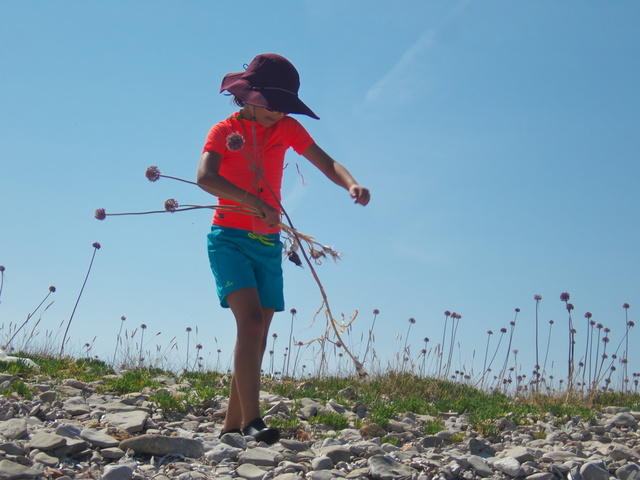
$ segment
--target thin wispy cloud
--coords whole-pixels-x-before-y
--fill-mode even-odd
[[[433,46],[439,32],[458,14],[467,6],[470,0],[463,0],[434,26],[423,32],[420,36],[401,56],[392,68],[368,90],[365,96],[365,104],[371,104],[382,100],[386,92],[393,92],[394,102],[405,102],[414,98],[425,89],[425,80],[419,74],[426,54]]]

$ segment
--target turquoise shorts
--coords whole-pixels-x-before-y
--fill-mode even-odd
[[[282,265],[282,253],[283,247],[278,233],[262,235],[255,234],[250,231],[213,225],[208,236],[208,252],[211,268],[215,278],[220,305],[225,308],[230,308],[225,297],[230,293],[241,288],[252,287],[257,288],[262,306],[280,311],[284,311],[284,292]]]

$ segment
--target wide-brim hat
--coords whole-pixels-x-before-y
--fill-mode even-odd
[[[223,79],[220,92],[227,91],[234,95],[247,104],[266,108],[285,113],[304,114],[316,119],[320,119],[306,104],[299,99],[298,92],[300,84],[299,75],[294,66],[285,58],[277,54],[269,53],[256,56],[247,67],[244,72],[232,73],[227,74]]]

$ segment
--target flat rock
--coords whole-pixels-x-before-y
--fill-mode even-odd
[[[130,449],[139,454],[145,454],[161,456],[169,454],[176,454],[192,458],[201,458],[204,454],[204,447],[202,443],[193,439],[178,437],[173,437],[151,434],[144,434],[139,436],[126,439],[119,443],[119,448],[124,451]]]
[[[40,477],[42,475],[42,471],[32,468],[7,460],[2,460],[0,463],[0,479],[5,480],[14,480]]]
[[[226,459],[236,460],[240,454],[244,450],[224,443],[220,443],[205,454],[206,459],[214,462],[219,463]]]
[[[513,477],[519,476],[522,472],[521,465],[519,461],[512,457],[504,457],[506,458],[497,459],[494,463],[494,468],[495,468],[506,475]]]
[[[0,423],[0,436],[2,436],[8,440],[18,440],[27,437],[27,424],[26,419],[13,418],[8,420],[2,421]]]
[[[368,459],[368,464],[371,476],[372,479],[385,480],[409,479],[418,472],[413,468],[403,464],[386,455],[374,455]]]
[[[142,431],[149,416],[147,412],[140,410],[134,410],[132,411],[118,411],[109,413],[104,416],[103,421],[106,424],[121,429],[130,433],[133,433]]]
[[[238,476],[247,480],[262,480],[267,472],[259,467],[249,463],[245,463],[247,464],[242,464],[238,467],[236,472]]]
[[[126,465],[109,465],[105,467],[101,480],[130,480],[133,476],[133,469]]]
[[[609,480],[610,476],[609,472],[600,465],[593,463],[585,463],[580,469],[580,474],[583,480]]]
[[[243,452],[239,455],[238,460],[241,465],[247,463],[249,463],[258,466],[265,466],[269,467],[276,466],[279,462],[283,460],[283,456],[277,451],[269,448],[257,447]]]
[[[85,428],[80,432],[80,437],[85,440],[93,446],[105,448],[114,447],[118,446],[120,442],[116,439],[112,437],[101,431],[89,428]]]
[[[39,432],[34,434],[29,441],[30,448],[37,449],[43,451],[49,451],[66,445],[67,440],[66,437],[50,433],[44,432]]]
[[[483,477],[489,477],[493,475],[493,471],[491,467],[487,463],[484,458],[476,455],[472,455],[466,458],[473,470],[475,470],[477,474]]]

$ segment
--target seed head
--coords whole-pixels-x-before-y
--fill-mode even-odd
[[[153,182],[157,181],[160,177],[161,173],[158,167],[156,166],[151,166],[146,169],[145,175],[148,180],[152,182]]]
[[[567,292],[562,292],[560,296],[561,301],[567,302],[570,298],[570,294]]]
[[[101,248],[101,244],[99,242],[95,242],[92,244],[93,248],[97,250]]]
[[[237,151],[242,149],[244,145],[244,137],[239,133],[235,132],[227,135],[226,145],[229,150],[233,151]]]
[[[99,220],[103,220],[106,218],[106,214],[105,209],[101,208],[99,208],[95,210],[94,217]]]
[[[167,211],[173,213],[177,209],[179,205],[177,201],[172,198],[165,200],[164,205],[165,211]]]

